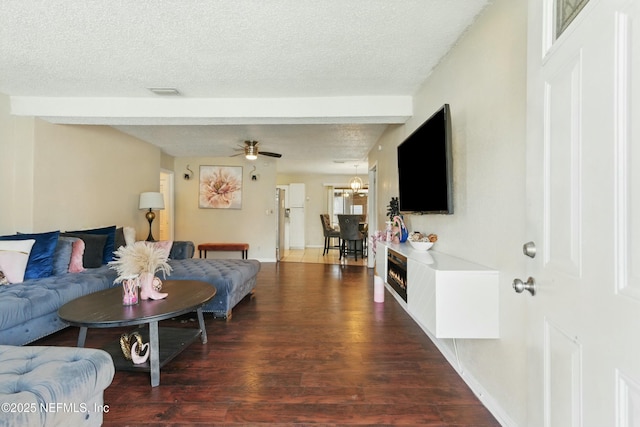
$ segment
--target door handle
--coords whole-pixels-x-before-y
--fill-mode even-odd
[[[535,296],[536,292],[535,280],[533,277],[529,277],[525,283],[519,278],[514,279],[512,285],[514,289],[517,293],[521,293],[526,290],[533,296]]]

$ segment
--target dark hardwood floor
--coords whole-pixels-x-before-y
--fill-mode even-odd
[[[243,426],[247,425],[266,426],[320,425],[331,426],[370,425],[457,426],[500,426],[463,382],[424,333],[387,292],[384,303],[373,303],[373,270],[358,266],[298,263],[263,263],[254,299],[244,299],[234,310],[233,319],[228,322],[205,315],[209,342],[203,346],[198,340],[161,370],[161,385],[152,389],[147,373],[118,372],[103,397],[110,410],[104,417],[104,426],[147,425],[170,426],[206,425]],[[99,347],[118,338],[125,329],[89,329],[86,347]],[[68,328],[33,344],[75,346],[78,328]],[[197,325],[195,315],[164,322],[160,325],[192,327]]]

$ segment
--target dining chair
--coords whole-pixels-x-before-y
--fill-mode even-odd
[[[343,256],[346,257],[350,254],[354,254],[356,262],[358,258],[358,251],[364,259],[365,235],[360,230],[360,223],[361,215],[355,215],[339,214],[338,217],[340,232],[341,247],[340,252],[340,260]]]
[[[328,253],[329,249],[340,249],[340,232],[332,227],[330,221],[328,214],[320,214],[320,217],[323,229],[324,237],[324,247],[323,256]],[[338,240],[338,245],[331,245],[331,240],[337,238]]]

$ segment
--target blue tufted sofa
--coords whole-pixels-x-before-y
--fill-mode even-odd
[[[24,345],[62,329],[68,326],[57,317],[57,310],[66,303],[80,296],[112,287],[117,273],[104,264],[102,267],[88,269],[80,273],[65,273],[42,278],[25,280],[24,282],[0,287],[0,345]],[[193,242],[174,242],[170,255],[169,263],[173,270],[169,278],[173,280],[202,280],[217,288],[216,296],[204,308],[204,312],[212,312],[215,317],[230,318],[234,306],[246,296],[252,293],[256,285],[256,276],[261,267],[258,260],[225,259],[192,259],[195,248]]]
[[[0,344],[23,345],[60,330],[68,326],[57,317],[57,310],[67,302],[84,295],[106,289],[112,286],[117,274],[106,265],[98,268],[88,269],[80,273],[69,273],[42,278],[25,280],[24,282],[0,287]]]
[[[115,371],[111,356],[103,350],[64,347],[12,346],[0,346],[0,427],[31,426],[101,426],[106,408],[103,402],[103,392],[111,384]]]

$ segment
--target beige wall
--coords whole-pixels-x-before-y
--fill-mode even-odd
[[[10,108],[8,96],[0,94],[0,198],[2,206],[0,210],[0,234],[11,234],[19,230],[30,230],[33,222],[33,181],[34,119],[28,118],[16,118],[9,114]]]
[[[190,240],[197,244],[209,242],[245,242],[250,244],[249,257],[265,261],[275,261],[276,228],[275,205],[276,173],[275,161],[259,159],[255,162],[249,162],[241,156],[221,158],[175,158],[175,224],[176,240]],[[199,170],[201,165],[241,166],[243,170],[242,209],[200,209],[198,204]],[[238,258],[240,253],[216,253],[215,257]],[[182,179],[187,166],[195,172],[191,180]],[[258,181],[251,181],[250,176],[254,166],[259,177]]]
[[[8,100],[3,95],[4,107],[0,112],[0,124],[2,156],[0,194],[8,197],[10,209],[0,209],[0,234],[11,234],[17,232],[39,232],[55,230],[67,230],[112,225],[136,227],[138,238],[145,238],[148,232],[148,224],[138,209],[139,193],[145,191],[157,191],[159,186],[160,150],[152,145],[103,126],[75,126],[51,124],[38,119],[13,117],[9,115]]]
[[[34,192],[37,196],[34,202],[34,229],[42,231],[56,227],[63,229],[82,228],[104,225],[135,226],[139,237],[145,237],[148,232],[148,224],[138,206],[139,194],[144,191],[158,191],[159,181],[160,150],[152,145],[123,134],[109,127],[56,125],[36,120],[35,179]]]
[[[161,152],[160,165],[161,169],[162,169],[166,171],[174,171],[175,162],[175,158],[163,152]]]
[[[414,116],[406,125],[390,128],[381,138],[382,151],[374,150],[370,153],[369,164],[378,163],[379,221],[384,221],[385,208],[391,197],[397,195],[396,146],[444,103],[450,103],[453,132],[454,180],[454,215],[406,215],[405,221],[409,229],[439,234],[439,239],[435,249],[500,270],[500,299],[501,339],[494,340],[443,340],[439,342],[455,360],[456,350],[464,377],[479,384],[490,404],[502,411],[503,418],[524,426],[526,418],[526,343],[522,331],[526,300],[511,289],[511,280],[526,273],[521,247],[525,240],[525,127],[526,105],[526,0],[498,0],[489,7],[433,72],[414,98]]]

